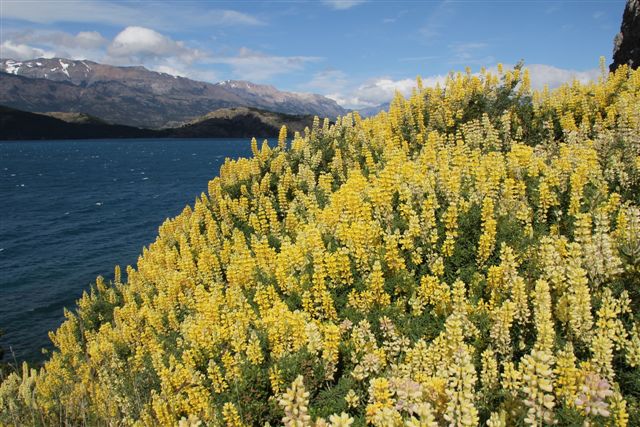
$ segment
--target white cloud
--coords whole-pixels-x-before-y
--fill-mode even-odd
[[[404,96],[408,96],[416,85],[416,80],[410,78],[395,80],[384,77],[378,77],[370,80],[354,87],[327,93],[326,96],[334,100],[342,106],[349,108],[359,108],[375,106],[390,101],[394,97],[396,92],[400,92]],[[435,79],[426,81],[425,84],[435,83]]]
[[[189,78],[195,80],[213,82],[219,81],[219,78],[216,72],[212,70],[201,69],[196,65],[186,64],[174,58],[162,58],[158,60],[146,63],[145,66],[151,70],[176,76]]]
[[[565,83],[570,82],[576,79],[583,83],[593,80],[596,80],[600,74],[599,68],[590,69],[581,71],[569,69],[565,69],[543,64],[531,64],[524,67],[529,69],[531,81],[531,86],[536,89],[542,89],[546,84],[551,88],[555,88]]]
[[[93,31],[85,31],[79,32],[75,35],[61,31],[51,31],[30,30],[13,34],[13,38],[18,41],[26,43],[35,43],[44,44],[50,46],[61,46],[75,48],[95,48],[103,46],[107,44],[108,40],[102,36],[99,32]]]
[[[150,61],[166,60],[175,61],[184,65],[189,65],[195,61],[206,56],[203,52],[187,47],[183,41],[176,41],[151,29],[136,26],[126,28],[115,37],[108,47],[107,52],[109,58],[111,62],[120,63],[144,63]]]
[[[135,26],[131,26],[126,28],[115,37],[108,48],[108,52],[111,56],[120,57],[147,56],[164,56],[176,54],[182,52],[185,48],[183,44],[174,40],[155,31],[147,28]]]
[[[376,106],[391,101],[395,95],[396,91],[400,92],[403,96],[408,96],[416,86],[416,80],[412,78],[394,79],[384,76],[377,77],[369,79],[364,82],[357,82],[350,78],[343,71],[334,69],[327,69],[314,74],[309,82],[299,87],[303,91],[316,91],[334,100],[340,105],[347,108],[362,108]],[[438,83],[444,83],[446,75],[436,75],[422,79],[425,86],[434,86]]]
[[[16,46],[22,46],[20,54],[26,59],[32,59],[38,57],[60,57],[74,59],[89,59],[98,60],[102,58],[104,54],[104,48],[110,42],[98,32],[92,31],[81,32],[74,34],[61,31],[41,30],[25,30],[11,32],[3,34],[6,43]],[[3,49],[2,56],[18,56],[14,49]]]
[[[224,64],[231,68],[231,75],[226,77],[256,81],[264,81],[274,76],[303,70],[308,63],[321,61],[323,58],[309,56],[286,56],[270,55],[244,47],[240,49],[236,55],[214,56],[211,52],[194,48],[184,41],[174,39],[150,28],[139,26],[130,26],[125,28],[111,40],[106,39],[103,35],[97,32],[81,32],[74,34],[58,31],[37,30],[17,31],[7,34],[6,39],[1,46],[1,56],[20,60],[46,56],[76,59],[87,59],[102,63],[114,65],[142,65],[149,69],[177,76],[183,76],[198,80],[215,81],[219,79],[221,71],[212,68],[216,64]]]
[[[416,85],[416,81],[412,78],[394,79],[387,77],[377,77],[360,84],[355,85],[349,81],[344,73],[336,70],[330,70],[316,74],[304,88],[317,88],[326,96],[334,100],[343,107],[352,108],[360,108],[376,106],[392,100],[397,90],[404,96],[409,96]],[[543,64],[533,64],[524,66],[529,69],[533,89],[542,89],[545,85],[554,88],[576,79],[583,83],[597,79],[600,73],[599,69],[590,69],[581,71],[561,68]],[[447,75],[434,75],[421,78],[425,87],[433,87],[438,84],[443,85],[447,79]],[[497,67],[493,66],[488,69],[495,73]],[[505,65],[505,68],[511,68],[513,65]]]
[[[168,65],[159,65],[152,70],[157,72],[169,74],[175,76],[183,77],[187,77],[187,76],[183,71]]]
[[[56,56],[53,52],[46,51],[42,49],[24,44],[19,43],[17,44],[10,40],[5,40],[0,46],[0,58],[8,58],[16,60],[26,60],[35,58],[46,57],[48,58]]]
[[[107,40],[99,33],[95,31],[91,31],[89,32],[80,32],[75,36],[73,40],[74,44],[80,47],[85,48],[94,48],[102,46],[106,44]]]
[[[302,56],[277,56],[269,55],[243,47],[236,56],[226,57],[219,57],[210,59],[206,62],[212,63],[216,63],[229,65],[232,69],[233,73],[236,78],[258,82],[266,80],[276,75],[302,70],[308,62],[319,62],[322,58],[318,57]]]
[[[148,69],[169,74],[198,80],[215,81],[217,77],[216,73],[210,70],[204,70],[199,67],[210,55],[206,52],[188,47],[185,42],[179,41],[148,28],[136,26],[126,28],[116,35],[108,46],[104,57],[101,61],[114,65],[143,65]]]
[[[232,10],[215,10],[204,14],[211,20],[210,24],[225,25],[229,26],[232,25],[263,25],[264,23],[254,16]]]
[[[402,95],[406,96],[410,94],[412,88],[415,87],[416,83],[414,79],[393,80],[388,78],[379,78],[359,86],[354,93],[355,97],[360,100],[363,104],[370,105],[377,105],[392,99],[396,92],[400,92]]]
[[[14,32],[7,35],[7,39],[0,47],[0,56],[20,60],[33,59],[39,57],[58,57],[74,59],[88,59],[112,65],[142,65],[151,70],[162,72],[177,76],[182,76],[200,80],[214,81],[218,78],[214,71],[198,68],[198,61],[206,58],[207,53],[188,47],[183,41],[178,41],[150,29],[142,27],[127,27],[110,41],[95,31],[72,34],[60,31],[33,30]]]
[[[352,8],[365,2],[365,0],[323,0],[322,3],[336,10],[344,10]]]
[[[81,1],[42,1],[37,3],[30,1],[2,1],[2,19],[12,19],[41,24],[47,24],[65,22],[98,23],[121,26],[137,25],[168,29],[173,28],[217,26],[252,25],[261,25],[262,21],[251,15],[232,10],[208,9],[200,3],[198,8],[187,4],[182,4],[178,7],[162,2],[125,2],[108,1],[85,0]]]

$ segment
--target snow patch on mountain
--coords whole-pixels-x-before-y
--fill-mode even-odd
[[[70,65],[63,62],[60,58],[59,63],[61,65],[63,73],[67,75],[67,77],[70,77],[69,72],[68,73],[67,69],[69,66]]]
[[[5,64],[4,70],[6,73],[18,75],[20,68],[23,64],[22,62],[18,62],[11,60],[7,60]]]

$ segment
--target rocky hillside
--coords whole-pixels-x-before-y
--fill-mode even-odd
[[[243,107],[216,110],[182,125],[164,129],[156,130],[109,124],[89,115],[78,113],[63,113],[59,112],[33,113],[0,106],[0,140],[28,140],[122,138],[248,138],[254,136],[264,138],[277,136],[283,124],[293,133],[303,131],[305,127],[312,127],[313,116],[290,115]]]
[[[289,114],[315,115],[334,118],[347,112],[334,101],[319,95],[284,92],[270,86],[241,81],[229,81],[213,84],[151,71],[143,67],[117,67],[93,62],[53,58],[20,62],[9,59],[0,59],[0,97],[0,104],[33,112],[59,111],[64,112],[83,112],[110,122],[141,127],[161,128],[170,122],[184,122],[220,108],[245,106]]]
[[[107,124],[103,120],[83,113],[63,112],[45,112],[44,115],[58,119],[68,123],[89,124]]]
[[[84,115],[84,121],[80,121],[78,116],[74,117],[64,116],[55,117],[56,113],[49,115],[32,113],[13,109],[8,107],[0,106],[0,140],[28,140],[77,139],[114,138],[141,138],[158,136],[156,131],[121,125],[113,125],[102,123],[94,118]]]
[[[173,128],[168,130],[171,136],[176,137],[251,137],[255,136],[266,137],[273,137],[278,135],[280,129],[284,124],[292,133],[297,131],[302,132],[305,127],[311,127],[313,122],[313,116],[308,115],[304,116],[289,115],[245,107],[236,107],[238,108],[219,109],[192,121],[180,127]]]
[[[623,64],[626,64],[635,69],[640,65],[640,0],[628,0],[624,11],[623,16],[620,33],[617,34],[614,40],[613,62],[610,66],[610,70],[613,71]]]

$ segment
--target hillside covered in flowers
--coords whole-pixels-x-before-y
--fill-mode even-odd
[[[444,85],[427,88],[420,82],[409,100],[397,95],[388,111],[365,121],[355,112],[333,122],[317,120],[304,134],[289,135],[282,129],[277,147],[252,141],[253,158],[228,160],[198,200],[160,228],[157,240],[142,253],[135,268],[116,269],[113,283],[99,278],[51,338],[57,348],[38,371],[27,366],[5,378],[0,386],[0,425],[262,426],[267,425],[306,426],[401,426],[640,425],[640,73],[624,66],[590,84],[573,83],[552,91],[531,91],[528,72],[520,67],[507,71],[451,74]]]

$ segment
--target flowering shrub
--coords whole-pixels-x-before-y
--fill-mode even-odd
[[[6,377],[0,386],[0,424],[177,425],[413,426],[532,425],[640,425],[640,353],[640,72],[623,67],[591,84],[570,83],[555,90],[531,91],[527,70],[451,74],[444,85],[426,89],[419,80],[409,100],[397,95],[389,110],[365,121],[355,112],[333,122],[315,120],[312,128],[289,139],[285,128],[276,147],[251,141],[253,157],[227,161],[195,204],[161,226],[156,240],[122,278],[118,267],[112,284],[99,279],[51,338],[57,349],[40,370],[25,368]]]

